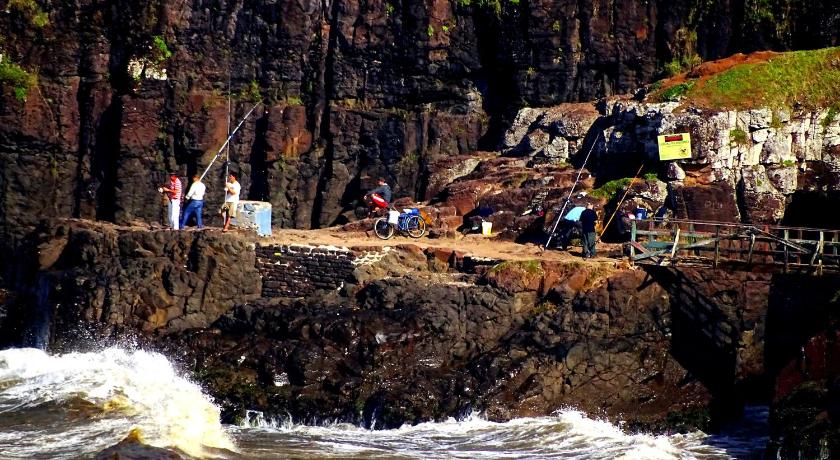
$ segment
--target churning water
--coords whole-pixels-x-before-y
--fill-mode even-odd
[[[63,459],[88,458],[123,439],[134,428],[138,428],[145,443],[153,446],[172,448],[196,458],[258,459],[331,457],[336,458],[462,459],[555,458],[590,459],[692,459],[759,458],[766,439],[763,433],[767,410],[753,409],[747,418],[757,422],[732,431],[728,436],[711,437],[699,432],[686,435],[656,436],[643,434],[629,435],[608,422],[591,419],[576,411],[564,411],[555,416],[519,419],[504,423],[493,423],[474,416],[463,420],[421,424],[393,430],[372,431],[346,424],[315,426],[266,422],[253,412],[248,426],[224,426],[219,423],[219,410],[198,386],[177,375],[167,358],[155,353],[109,349],[95,353],[80,353],[52,356],[35,349],[0,350],[0,459]]]

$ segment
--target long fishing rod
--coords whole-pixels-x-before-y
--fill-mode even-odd
[[[591,147],[585,158],[574,183],[560,211],[555,220],[554,224],[546,242],[543,247],[543,251],[547,249],[561,220],[567,206],[570,202],[570,199],[580,179],[583,170],[586,165],[591,154],[599,138],[603,133],[599,130],[598,135],[594,140]]]
[[[233,137],[243,124],[250,116],[257,107],[263,103],[259,102],[253,106],[242,119],[233,131],[229,135],[214,157],[210,162],[207,167],[204,171],[199,180],[203,180],[214,163],[219,157],[228,145]]]
[[[596,241],[600,241],[601,238],[620,209],[623,203],[627,197],[632,188],[633,184],[638,178],[640,174],[646,163],[643,162],[639,168],[636,174],[627,186],[622,197],[618,202],[615,210],[607,221],[603,228],[602,234],[598,236]]]
[[[227,131],[229,137],[231,134],[231,72],[229,66],[228,77],[228,86],[227,109]],[[225,156],[225,178],[229,177],[229,158],[230,146],[228,143]]]

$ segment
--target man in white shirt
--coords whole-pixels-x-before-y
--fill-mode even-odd
[[[224,215],[225,222],[224,223],[223,232],[227,232],[232,218],[236,217],[237,208],[239,200],[239,196],[241,189],[241,185],[237,182],[235,174],[230,173],[227,181],[225,185],[225,201],[220,212]]]
[[[181,230],[185,227],[192,213],[195,213],[196,217],[197,229],[203,229],[202,212],[206,187],[200,180],[200,176],[193,176],[193,182],[190,187],[188,192],[185,197],[187,200],[191,200],[186,207],[180,225]]]

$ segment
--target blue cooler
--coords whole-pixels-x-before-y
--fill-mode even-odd
[[[272,236],[272,231],[271,227],[272,219],[272,207],[270,203],[259,201],[239,201],[237,209],[237,216],[231,222],[232,225],[240,228],[247,228],[254,229],[259,236]]]
[[[636,219],[640,220],[644,220],[648,218],[648,210],[644,208],[640,207],[638,207],[637,206],[635,216],[636,214]]]

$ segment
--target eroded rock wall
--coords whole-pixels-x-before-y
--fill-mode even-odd
[[[14,308],[10,310],[2,325],[4,345],[12,344],[58,348],[123,336],[170,333],[197,327],[207,327],[234,305],[260,296],[261,280],[255,266],[254,246],[236,237],[215,233],[152,231],[70,221],[37,229],[28,239],[27,248],[6,264],[11,267],[8,280],[18,294]]]
[[[436,160],[483,148],[495,150],[517,107],[543,106],[628,92],[652,79],[668,63],[712,58],[757,47],[827,46],[837,41],[837,4],[819,1],[806,7],[780,0],[774,9],[763,3],[723,2],[710,9],[705,2],[565,1],[402,1],[360,2],[356,0],[252,2],[208,0],[135,2],[41,1],[8,3],[0,16],[3,61],[21,65],[36,81],[28,89],[4,80],[0,108],[0,219],[7,233],[44,217],[95,217],[123,224],[135,221],[160,222],[163,214],[155,189],[165,178],[166,169],[179,169],[184,176],[203,170],[227,136],[229,111],[234,123],[259,100],[265,103],[245,124],[231,145],[230,158],[249,198],[272,201],[276,225],[310,227],[340,222],[354,200],[381,175],[391,180],[400,196],[427,197],[428,166]],[[215,205],[222,200],[219,167],[211,173],[208,200]],[[545,152],[562,159],[568,146],[562,142]]]
[[[339,419],[383,427],[445,418],[478,408],[495,420],[548,414],[568,405],[625,420],[638,427],[694,429],[737,414],[744,402],[762,403],[786,397],[809,379],[832,374],[830,346],[818,349],[836,294],[836,279],[666,268],[634,269],[619,261],[497,261],[472,258],[446,248],[420,249],[411,245],[387,248],[259,247],[237,236],[212,232],[155,231],[69,220],[41,228],[30,237],[32,252],[15,256],[19,270],[4,277],[17,288],[3,293],[0,326],[4,343],[72,350],[130,338],[138,343],[163,350],[200,381],[223,406],[225,420],[233,421],[249,408],[301,420]],[[797,292],[805,282],[809,287],[808,296]]]
[[[626,100],[613,100],[601,105],[598,113],[592,105],[572,104],[542,109],[523,109],[506,135],[507,154],[529,157],[534,161],[562,162],[570,157],[580,162],[591,147],[593,156],[587,166],[598,178],[598,185],[612,179],[635,176],[639,165],[646,164],[646,171],[655,172],[662,181],[650,179],[643,185],[638,182],[630,196],[651,209],[664,204],[679,218],[696,220],[769,224],[789,223],[795,225],[826,227],[838,221],[819,211],[834,200],[840,184],[840,123],[832,109],[793,113],[787,110],[758,109],[746,111],[718,111],[683,108],[677,103],[642,103]],[[692,144],[692,158],[669,163],[659,161],[657,135],[690,132]],[[650,193],[651,189],[664,186],[667,182],[667,193]],[[585,150],[579,143],[588,138]]]

